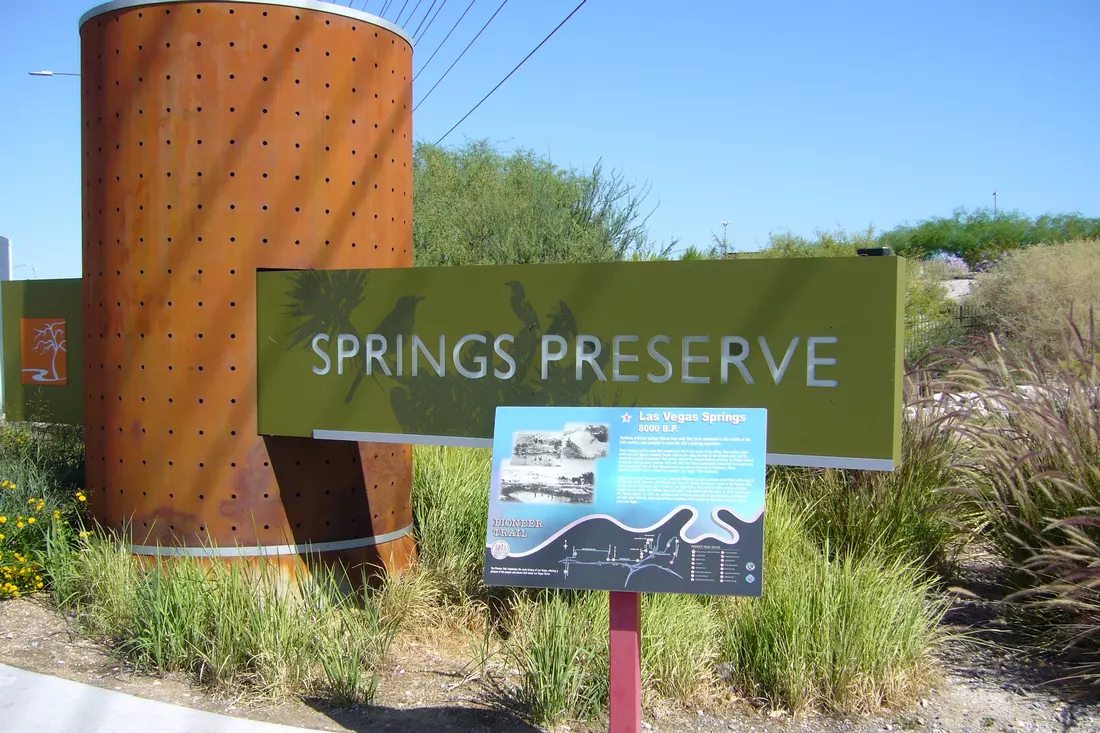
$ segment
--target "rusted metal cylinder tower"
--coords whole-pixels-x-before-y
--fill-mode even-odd
[[[391,569],[403,567],[412,556],[411,451],[405,446],[327,442],[256,434],[256,273],[258,269],[326,269],[412,266],[412,45],[401,30],[382,19],[332,4],[304,0],[162,1],[119,1],[96,7],[81,19],[84,336],[87,478],[94,516],[105,525],[131,528],[136,554],[203,554],[213,544],[224,557],[275,555],[294,565],[305,551],[351,565],[382,562]]]

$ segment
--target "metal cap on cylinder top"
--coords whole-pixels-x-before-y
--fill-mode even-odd
[[[319,551],[348,564],[379,563],[398,569],[412,558],[411,451],[407,446],[319,441],[256,434],[256,272],[261,269],[339,269],[412,266],[412,44],[405,32],[383,19],[330,3],[241,0],[156,2],[113,1],[87,12],[81,20],[84,365],[87,479],[93,514],[101,523],[132,532],[134,553],[284,557]]]

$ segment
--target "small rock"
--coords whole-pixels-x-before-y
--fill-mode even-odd
[[[153,683],[154,686],[158,686],[162,684],[160,680],[154,680]]]
[[[6,638],[8,639],[12,639],[14,638],[14,634],[10,632],[6,634]]]
[[[31,642],[31,646],[33,647],[37,647],[39,646],[39,642],[35,641],[36,642]]]
[[[64,661],[60,660],[58,660],[55,662],[59,665],[64,665]]]

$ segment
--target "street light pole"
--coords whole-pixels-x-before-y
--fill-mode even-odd
[[[998,218],[997,195],[997,191],[994,191],[992,195],[993,195],[994,209],[994,217],[995,223]]]

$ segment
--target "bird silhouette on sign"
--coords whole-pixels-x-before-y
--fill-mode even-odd
[[[515,343],[511,353],[517,362],[517,377],[513,382],[516,390],[528,390],[528,398],[540,388],[538,375],[531,372],[536,359],[541,338],[541,321],[536,310],[527,298],[524,286],[515,280],[505,284],[511,289],[510,305],[513,312],[522,324],[515,337]]]
[[[413,330],[415,321],[415,313],[418,303],[425,299],[420,296],[401,296],[392,311],[374,328],[366,333],[384,336],[387,343],[387,348],[392,348],[396,346],[397,335],[410,336]],[[362,344],[360,354],[355,360],[356,376],[345,398],[345,403],[351,402],[359,386],[366,374],[366,361],[365,344]],[[379,389],[385,394],[386,393],[373,370],[371,375]]]

